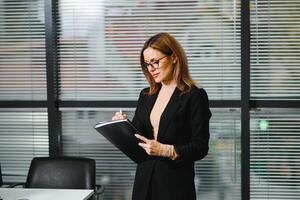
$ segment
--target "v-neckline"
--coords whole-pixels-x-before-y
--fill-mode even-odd
[[[153,126],[151,122],[150,116],[156,102],[158,98],[159,93],[160,93],[163,86],[161,84],[159,88],[159,89],[156,94],[155,93],[154,99],[150,108],[149,117],[149,121],[152,132],[153,139],[154,139],[158,140],[160,133],[159,135],[161,128],[162,120],[164,117],[169,108],[169,107],[174,100],[176,94],[178,89],[177,86],[174,89],[170,97],[168,102],[162,112],[160,116],[158,127],[157,136],[155,139],[154,134],[154,130]]]

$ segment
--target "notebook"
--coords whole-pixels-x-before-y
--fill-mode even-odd
[[[109,141],[116,147],[132,160],[135,162],[139,163],[149,158],[148,154],[147,154],[143,148],[138,145],[139,141],[140,143],[141,141],[133,135],[140,132],[134,127],[134,125],[127,119],[121,119],[123,120],[119,120],[104,122],[100,122],[96,124],[94,128]]]

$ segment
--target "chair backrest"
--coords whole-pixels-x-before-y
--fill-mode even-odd
[[[25,186],[27,188],[41,188],[64,189],[95,189],[95,160],[87,158],[69,157],[37,157],[32,160],[28,174],[27,179]]]
[[[0,188],[3,184],[2,175],[1,166],[0,164]]]

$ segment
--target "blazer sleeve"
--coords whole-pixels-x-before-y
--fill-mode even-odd
[[[209,148],[209,136],[210,138],[209,129],[209,121],[211,117],[211,113],[209,107],[208,97],[204,89],[198,89],[191,91],[190,102],[189,106],[190,106],[189,112],[190,114],[189,119],[190,117],[189,129],[191,132],[191,136],[190,140],[186,143],[174,145],[175,151],[179,156],[177,162],[187,160],[194,161],[199,160],[203,158],[207,155]]]

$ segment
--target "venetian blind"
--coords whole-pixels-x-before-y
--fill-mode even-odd
[[[45,44],[44,9],[44,0],[38,0],[22,1],[20,0],[1,0],[0,3],[0,100],[46,100],[46,89]]]
[[[200,86],[206,88],[211,99],[240,99],[240,0],[217,1],[213,0],[200,1],[192,0],[176,0],[172,1],[160,0],[149,0],[145,1],[129,0],[100,1],[96,0],[77,1],[71,0],[60,0],[57,5],[58,13],[58,33],[59,58],[60,100],[136,100],[141,89],[148,86],[139,66],[139,54],[145,39],[159,32],[169,32],[179,40],[186,51],[189,62],[191,75]]]
[[[4,182],[25,182],[30,164],[33,157],[40,156],[48,156],[48,137],[47,114],[45,111],[29,111],[19,110],[7,111],[2,109],[0,112],[0,160]]]
[[[62,110],[62,139],[63,155],[89,157],[96,160],[96,167],[97,171],[96,180],[98,184],[105,185],[105,190],[103,199],[131,199],[132,188],[135,175],[136,164],[122,153],[93,128],[98,121],[107,121],[116,110],[111,108],[96,109],[80,109],[74,110],[66,108]],[[202,160],[195,163],[195,180],[197,196],[201,199],[214,200],[219,199],[219,200],[227,198],[234,200],[241,200],[241,167],[240,156],[241,152],[240,131],[240,111],[237,109],[212,109],[213,115],[210,125],[211,133],[209,154]],[[123,111],[132,119],[133,109],[124,108]]]
[[[300,198],[300,193],[299,189],[300,181],[299,177],[300,175],[300,126],[300,109],[261,109],[251,112],[250,151],[250,200],[267,199],[277,199],[294,200]]]
[[[276,100],[285,99],[300,99],[300,69],[299,71],[300,57],[300,4],[300,0],[287,0],[283,1],[279,0],[255,0],[251,2],[251,99],[272,99]]]

